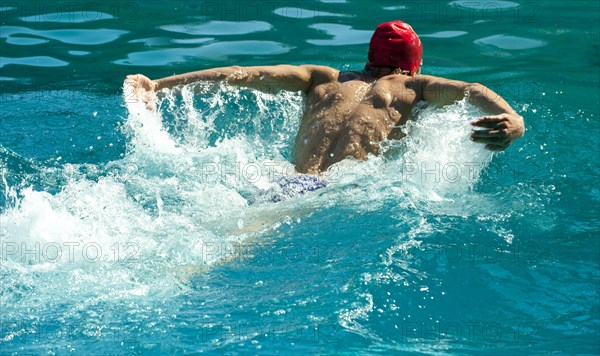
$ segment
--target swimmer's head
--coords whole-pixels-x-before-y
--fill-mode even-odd
[[[422,53],[423,51],[421,41],[410,25],[398,20],[380,24],[376,29],[371,39],[368,56],[368,62],[365,68],[378,67],[384,67],[396,69],[398,73],[402,72],[413,76],[419,72],[422,64]]]

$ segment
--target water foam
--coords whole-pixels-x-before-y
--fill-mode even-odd
[[[118,303],[122,301],[171,297],[187,289],[187,276],[226,258],[239,242],[261,230],[298,222],[316,210],[342,203],[360,212],[394,201],[399,211],[421,204],[453,200],[457,195],[469,193],[492,155],[468,140],[470,127],[467,121],[480,113],[462,102],[446,108],[420,107],[414,111],[418,119],[403,127],[409,136],[402,141],[388,141],[382,144],[382,154],[367,161],[345,160],[333,166],[323,177],[331,183],[323,190],[276,204],[252,204],[249,198],[272,185],[272,175],[292,173],[291,159],[294,139],[302,113],[303,99],[298,93],[267,94],[218,84],[200,84],[163,93],[157,112],[149,112],[140,103],[126,103],[129,114],[122,126],[129,143],[123,159],[103,164],[65,164],[57,168],[41,168],[37,174],[47,180],[49,189],[7,187],[5,195],[7,205],[0,216],[2,243],[0,273],[3,282],[0,297],[9,320],[19,319],[20,310],[27,310],[36,315],[43,315],[43,311],[67,305],[62,317],[67,318],[100,303]],[[61,182],[59,192],[49,192],[53,182]]]

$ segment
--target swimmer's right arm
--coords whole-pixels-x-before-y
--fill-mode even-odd
[[[482,128],[473,131],[471,138],[474,142],[484,144],[487,149],[495,151],[505,150],[514,141],[522,137],[525,131],[524,120],[502,97],[490,89],[478,83],[470,83],[431,76],[423,75],[417,77],[421,87],[421,96],[423,100],[437,104],[446,105],[464,99],[490,114],[481,117],[471,122],[474,127]]]

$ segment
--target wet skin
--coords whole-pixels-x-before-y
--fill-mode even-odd
[[[245,86],[269,92],[275,92],[281,90],[302,91],[307,97],[305,109],[296,140],[294,163],[298,172],[316,174],[327,170],[331,165],[348,157],[364,160],[369,153],[378,154],[379,142],[387,138],[401,138],[403,133],[397,128],[408,120],[415,104],[422,100],[441,105],[450,104],[466,97],[468,101],[491,114],[477,119],[471,123],[480,128],[472,133],[471,138],[474,142],[485,144],[489,150],[503,150],[525,133],[523,118],[516,113],[504,99],[481,84],[461,82],[433,76],[396,74],[387,68],[374,68],[361,72],[341,72],[330,67],[309,65],[300,66],[281,65],[253,67],[227,67],[210,69],[163,78],[154,81],[140,74],[127,76],[125,84],[130,85],[137,98],[145,103],[152,111],[155,107],[156,93],[163,89],[203,81],[225,81],[233,85]]]

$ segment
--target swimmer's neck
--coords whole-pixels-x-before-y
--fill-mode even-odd
[[[400,68],[380,67],[372,67],[366,66],[362,73],[366,76],[375,79],[379,79],[386,76],[391,75],[398,74],[411,75],[406,71],[401,71]]]

